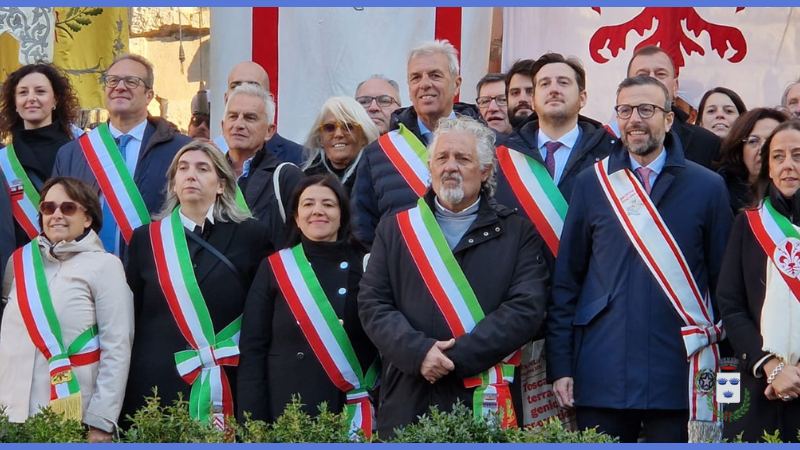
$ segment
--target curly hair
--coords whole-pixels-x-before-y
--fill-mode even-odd
[[[0,138],[6,139],[11,136],[12,130],[22,125],[23,120],[16,110],[15,95],[18,84],[25,76],[34,73],[40,73],[47,77],[52,86],[56,102],[56,106],[52,114],[52,123],[57,123],[60,131],[70,137],[74,137],[70,126],[76,119],[80,106],[78,98],[66,74],[60,68],[48,63],[40,62],[23,66],[12,73],[2,85],[0,92]]]

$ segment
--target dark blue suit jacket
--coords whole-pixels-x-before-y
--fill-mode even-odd
[[[274,154],[281,162],[290,162],[298,166],[300,166],[303,160],[303,146],[285,138],[277,133],[265,143],[267,150]]]
[[[14,221],[11,206],[11,202],[9,194],[6,188],[6,180],[1,170],[0,173],[0,209],[0,280],[2,279],[5,272],[6,263],[15,249],[15,240]],[[0,304],[0,311],[2,307]]]
[[[578,175],[566,220],[554,277],[553,294],[547,313],[547,340],[548,380],[552,382],[563,377],[574,377],[574,401],[578,406],[623,409],[688,409],[688,364],[680,330],[684,324],[630,242],[612,209],[592,168]],[[677,137],[670,132],[665,143],[667,154],[666,165],[654,183],[651,198],[682,251],[701,292],[714,292],[732,221],[727,192],[723,179],[715,173],[685,159]],[[609,156],[609,172],[631,167],[627,150],[618,141]]]

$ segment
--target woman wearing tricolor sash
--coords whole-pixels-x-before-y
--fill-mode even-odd
[[[800,427],[800,346],[800,207],[800,196],[796,193],[800,185],[800,121],[793,120],[778,125],[766,140],[761,151],[761,166],[754,187],[754,195],[759,201],[754,207],[737,216],[733,226],[718,284],[717,296],[726,332],[735,351],[741,380],[740,395],[742,399],[749,393],[749,409],[741,417],[725,424],[725,435],[731,438],[744,431],[744,441],[755,442],[766,432],[779,430],[782,440],[797,441]],[[726,405],[726,411],[735,411],[745,406],[741,403]]]
[[[133,331],[133,309],[131,292],[125,282],[125,274],[120,260],[105,252],[97,233],[102,225],[102,214],[98,196],[90,186],[78,179],[59,177],[50,180],[43,186],[38,225],[44,232],[31,242],[16,251],[9,262],[2,290],[2,302],[7,303],[0,328],[0,405],[12,422],[21,422],[48,406],[70,418],[89,425],[89,442],[111,442],[121,408],[129,366]]]
[[[316,416],[320,402],[326,402],[330,411],[348,411],[353,429],[362,429],[368,437],[374,428],[371,395],[377,373],[373,363],[378,352],[366,335],[358,318],[357,301],[365,251],[351,234],[349,200],[341,184],[331,176],[314,175],[300,181],[291,199],[292,216],[286,248],[272,255],[262,262],[246,302],[242,330],[238,409],[251,414],[253,419],[273,421],[280,416],[294,395],[300,395],[308,413]]]
[[[166,204],[155,222],[137,229],[132,238],[126,272],[134,297],[136,337],[134,341],[123,415],[133,415],[155,388],[163,403],[170,404],[180,395],[189,402],[191,416],[198,420],[209,421],[220,427],[235,413],[236,371],[239,356],[238,341],[245,298],[259,263],[272,248],[268,227],[252,218],[236,204],[235,174],[219,151],[208,143],[194,141],[179,150],[169,167]]]

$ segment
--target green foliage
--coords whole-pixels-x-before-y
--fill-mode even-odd
[[[92,22],[89,16],[97,16],[103,13],[103,8],[97,7],[71,7],[63,19],[59,17],[55,24],[56,28],[63,31],[68,37],[75,39],[72,33],[81,31],[83,27],[90,25]]]
[[[620,442],[618,438],[599,432],[595,428],[579,431],[565,430],[560,420],[552,416],[542,427],[528,429],[534,439],[528,442],[539,443],[613,443]]]
[[[156,391],[154,389],[154,397],[147,397],[145,406],[138,410],[133,417],[127,417],[132,423],[131,427],[124,433],[122,442],[131,443],[221,443],[229,441],[228,434],[214,427],[208,422],[204,422],[192,419],[189,413],[188,403],[181,396],[169,406],[162,406]]]
[[[28,418],[24,423],[11,423],[4,410],[0,410],[0,443],[77,443],[86,442],[86,433],[83,427],[77,420],[65,420],[62,415],[54,412],[48,407],[42,409],[40,413]]]
[[[776,429],[774,433],[770,435],[765,429],[762,438],[761,436],[761,441],[765,443],[784,443],[784,441],[780,438],[780,434],[779,430]]]

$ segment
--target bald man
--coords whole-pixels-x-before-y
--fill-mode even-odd
[[[244,61],[234,66],[228,77],[227,90],[224,95],[224,99],[226,103],[229,95],[236,87],[245,84],[257,85],[269,92],[270,88],[270,83],[269,76],[265,69],[257,63],[252,61]],[[303,146],[287,139],[281,136],[276,132],[272,137],[267,140],[266,149],[283,162],[290,162],[299,166],[302,162],[303,156]],[[228,146],[223,136],[219,136],[213,141],[223,152],[227,152]],[[274,124],[274,116],[268,121]]]

